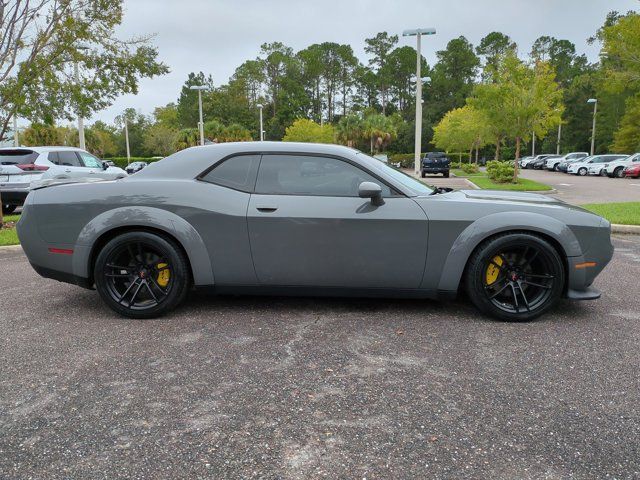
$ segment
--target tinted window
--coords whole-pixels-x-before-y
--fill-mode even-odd
[[[80,157],[81,157],[83,162],[86,167],[95,168],[103,168],[102,161],[96,157],[86,152],[79,152]]]
[[[0,152],[0,165],[9,165],[28,164],[33,163],[38,156],[38,154],[34,152],[27,150],[4,150]]]
[[[74,151],[61,151],[57,152],[58,160],[57,164],[65,166],[81,167],[82,166],[78,157]]]
[[[215,166],[211,171],[201,177],[201,180],[243,191],[252,191],[256,171],[260,160],[260,155],[239,155],[241,156],[232,157]]]
[[[389,187],[366,172],[355,166],[344,161],[332,158],[318,156],[276,155],[263,155],[256,184],[256,193],[326,196],[344,196],[357,197],[360,183],[367,181],[376,183],[382,187],[382,194],[387,197],[391,195]]]

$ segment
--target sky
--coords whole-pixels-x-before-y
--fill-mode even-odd
[[[527,54],[534,40],[543,34],[569,40],[576,44],[578,53],[585,53],[591,61],[597,61],[599,49],[598,45],[588,45],[586,40],[602,25],[607,13],[612,10],[623,12],[640,9],[639,0],[317,0],[124,0],[125,17],[117,32],[120,38],[151,34],[156,35],[151,42],[158,48],[160,60],[169,66],[171,72],[161,77],[141,80],[138,94],[120,96],[111,107],[94,115],[89,121],[101,120],[110,122],[126,108],[132,107],[144,114],[151,114],[154,108],[177,100],[180,89],[190,71],[213,75],[214,85],[224,84],[242,62],[257,57],[261,43],[280,41],[297,51],[311,44],[328,41],[349,44],[363,63],[367,62],[363,41],[383,30],[400,36],[399,45],[415,45],[415,37],[401,37],[401,31],[411,28],[436,27],[436,36],[423,37],[422,52],[431,66],[435,60],[435,52],[444,48],[450,39],[463,35],[475,46],[490,31],[501,31],[517,42],[521,56]]]

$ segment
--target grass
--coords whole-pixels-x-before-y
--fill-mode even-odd
[[[20,243],[15,228],[4,228],[0,229],[0,246],[17,245]],[[4,216],[4,223],[17,222],[21,216],[18,215],[8,215]]]
[[[468,174],[463,171],[464,170],[458,169],[451,169],[451,173],[455,175],[457,177],[465,177],[463,178],[473,177],[484,176],[485,174],[484,172],[480,172]]]
[[[634,225],[640,225],[640,202],[624,202],[622,203],[588,204],[582,205],[581,206],[605,218],[613,224]]]
[[[517,184],[509,183],[496,183],[487,177],[483,172],[481,175],[474,175],[468,179],[481,189],[484,189],[514,191],[547,191],[552,190],[552,187],[532,180],[519,178]]]

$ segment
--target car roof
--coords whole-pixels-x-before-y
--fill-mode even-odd
[[[61,146],[40,146],[26,147],[23,146],[19,147],[1,147],[0,152],[7,150],[11,150],[15,151],[17,150],[32,151],[38,153],[44,153],[54,151],[86,151],[77,147]]]

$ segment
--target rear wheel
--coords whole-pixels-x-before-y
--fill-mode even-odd
[[[449,178],[450,174],[449,172],[445,172],[447,173],[443,173],[443,177],[445,178]]]
[[[94,271],[96,287],[100,295],[110,308],[122,315],[133,318],[153,318],[164,314],[179,305],[185,298],[190,285],[190,278],[187,260],[181,249],[172,241],[162,236],[148,232],[131,232],[120,235],[108,242],[98,255]]]
[[[11,205],[3,204],[2,207],[2,212],[4,215],[8,215],[13,213],[17,208],[17,206],[15,205]]]
[[[615,169],[614,172],[613,176],[617,178],[623,178],[624,176],[624,169],[623,167],[619,167]]]
[[[558,172],[559,170],[559,163],[555,163],[557,164],[554,164],[553,169],[553,171]]]
[[[564,285],[564,269],[562,261],[555,249],[544,239],[532,234],[519,233],[497,236],[482,243],[469,260],[465,277],[466,289],[471,300],[482,312],[498,319],[509,321],[526,321],[535,319],[550,309],[561,296]]]

